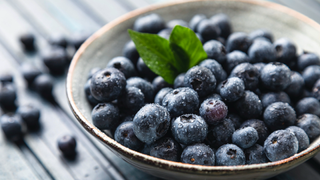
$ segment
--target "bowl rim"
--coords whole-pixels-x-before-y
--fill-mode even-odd
[[[299,160],[299,158],[304,157],[304,161],[315,154],[320,151],[320,143],[312,148],[308,147],[307,149],[288,158],[278,161],[258,164],[231,166],[211,166],[195,165],[179,162],[170,161],[150,156],[130,149],[122,145],[111,138],[97,128],[85,118],[78,108],[74,100],[72,90],[72,82],[74,70],[81,56],[89,45],[98,38],[102,36],[106,32],[121,23],[133,17],[136,17],[142,14],[150,12],[154,10],[167,7],[186,3],[190,3],[200,1],[231,1],[252,4],[274,9],[292,16],[308,24],[316,29],[320,32],[320,26],[318,23],[304,15],[289,8],[272,2],[263,1],[241,0],[185,0],[187,1],[170,2],[152,5],[134,10],[125,14],[103,26],[84,42],[74,56],[70,65],[68,72],[66,84],[67,95],[68,101],[72,111],[76,118],[85,129],[97,138],[105,143],[110,148],[114,149],[120,154],[135,160],[146,163],[155,167],[159,167],[176,171],[180,171],[198,173],[212,174],[216,172],[232,173],[233,174],[249,170],[255,170],[273,168],[277,167],[283,169],[279,166],[286,164],[293,163]],[[320,141],[319,137],[316,141]]]

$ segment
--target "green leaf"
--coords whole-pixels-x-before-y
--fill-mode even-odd
[[[171,49],[173,54],[175,58],[175,60],[178,66],[177,68],[180,73],[185,72],[189,69],[189,59],[188,55],[182,48],[177,45],[173,43],[170,43],[170,49]]]
[[[169,45],[169,41],[155,34],[140,33],[129,29],[128,32],[131,38],[135,44],[137,50],[140,56],[148,67],[155,73],[162,77],[167,83],[173,84],[175,77],[179,74],[177,69],[178,65],[172,52]]]
[[[178,25],[176,25],[172,31],[169,40],[170,44],[175,44],[181,48],[187,55],[189,61],[185,60],[187,62],[182,62],[188,64],[188,68],[190,68],[196,65],[201,61],[207,58],[207,55],[203,48],[203,46],[201,42],[193,31],[189,28]],[[171,49],[174,51],[176,50]],[[181,62],[178,63],[181,64]]]

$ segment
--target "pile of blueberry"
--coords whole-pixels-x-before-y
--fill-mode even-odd
[[[247,34],[243,32],[232,32],[232,26],[227,16],[223,14],[217,14],[208,19],[205,15],[197,14],[188,23],[182,20],[172,20],[166,23],[158,14],[152,14],[138,18],[135,22],[133,29],[140,32],[151,33],[157,33],[164,38],[168,38],[174,26],[179,25],[191,28],[197,35],[201,41],[208,57],[196,66],[177,76],[172,86],[150,70],[139,56],[132,40],[126,44],[123,50],[123,56],[116,57],[110,60],[105,68],[95,68],[91,70],[84,88],[87,99],[94,107],[92,111],[92,120],[94,125],[101,130],[110,130],[117,142],[131,149],[159,158],[192,164],[226,166],[263,163],[285,159],[308,148],[309,144],[320,135],[320,59],[316,54],[307,52],[297,55],[296,46],[289,40],[284,37],[273,42],[273,35],[267,30],[257,30]]]

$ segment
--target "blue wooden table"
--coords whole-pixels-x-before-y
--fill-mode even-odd
[[[18,105],[31,103],[41,108],[41,129],[36,132],[28,132],[24,137],[24,141],[18,145],[7,141],[0,132],[0,180],[32,179],[57,179],[61,180],[82,179],[106,180],[111,179],[128,179],[132,180],[149,179],[159,179],[148,175],[136,169],[111,153],[108,149],[86,132],[75,119],[68,105],[65,90],[65,76],[54,77],[55,81],[53,93],[55,98],[55,102],[49,102],[41,98],[35,93],[29,90],[19,70],[19,66],[24,63],[31,63],[41,69],[46,70],[38,54],[27,54],[23,52],[18,40],[18,36],[26,32],[31,32],[36,35],[38,50],[48,47],[48,38],[54,34],[62,34],[67,36],[81,31],[94,32],[107,23],[124,14],[134,9],[165,1],[161,0],[0,0],[0,73],[9,72],[13,74],[15,83],[18,88]],[[320,179],[320,157],[319,153],[316,157],[286,173],[277,176],[271,179],[299,180]],[[273,1],[287,6],[303,13],[320,23],[320,0],[274,0]],[[75,136],[78,142],[76,159],[71,161],[64,158],[60,153],[56,144],[57,139],[66,134],[71,134]]]

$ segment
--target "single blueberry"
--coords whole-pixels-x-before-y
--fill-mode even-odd
[[[154,88],[154,92],[155,94],[159,92],[159,90],[161,90],[163,88],[168,87],[172,87],[172,85],[171,85],[164,80],[161,76],[157,76],[152,82],[153,88]]]
[[[220,36],[224,38],[225,39],[227,39],[232,32],[232,26],[228,16],[226,14],[220,13],[218,14],[213,15],[210,19],[212,22],[214,24],[219,27],[221,31]]]
[[[75,152],[76,146],[76,138],[75,140],[74,136],[69,135],[66,135],[62,136],[62,137],[58,139],[57,144],[58,142],[58,147],[63,154],[68,157],[73,156],[77,153]]]
[[[197,115],[193,114],[185,114],[178,117],[172,121],[171,127],[171,131],[173,136],[176,141],[182,144],[186,145],[190,145],[195,143],[199,143],[203,141],[206,138],[208,130],[208,126],[204,119],[201,117]]]
[[[304,80],[300,73],[293,71],[291,71],[290,80],[290,82],[288,86],[286,87],[285,92],[292,98],[296,98],[300,96],[304,86]]]
[[[197,27],[197,33],[203,38],[205,42],[210,40],[215,39],[220,35],[220,28],[210,20],[206,19],[201,21],[200,21]]]
[[[13,83],[1,83],[0,86],[0,106],[2,109],[9,110],[14,110],[16,107],[15,100],[16,102],[17,95],[17,91]]]
[[[285,64],[278,62],[271,62],[273,63],[268,63],[261,71],[261,75],[260,77],[261,81],[265,88],[276,91],[280,91],[285,89],[290,83],[291,82],[290,75],[291,77],[291,72],[289,68]]]
[[[273,45],[277,53],[277,61],[287,64],[288,64],[296,58],[296,46],[289,40],[285,38],[281,38],[281,39],[276,40]]]
[[[258,144],[263,145],[264,143],[264,142],[269,135],[269,131],[265,124],[262,120],[255,119],[251,119],[246,121],[241,124],[240,128],[245,127],[251,127],[255,128],[258,133],[259,138],[257,142]]]
[[[139,58],[140,57],[138,52],[133,41],[131,40],[127,42],[124,47],[122,51],[123,56],[131,60],[134,65],[136,64]]]
[[[229,77],[237,77],[243,80],[245,87],[245,89],[250,90],[254,90],[258,88],[259,82],[260,73],[256,67],[251,64],[247,63],[244,63],[237,65],[232,71]]]
[[[184,83],[184,79],[185,73],[182,73],[180,74],[175,78],[174,83],[174,87],[175,89],[178,88],[182,87],[186,87]]]
[[[38,108],[33,105],[29,104],[27,105],[21,106],[18,108],[16,113],[18,114],[25,123],[29,129],[37,129],[39,126],[40,112],[39,108]]]
[[[145,97],[145,101],[146,103],[153,102],[154,98],[154,91],[153,87],[151,83],[139,77],[132,77],[127,80],[127,87],[135,87],[141,90]]]
[[[297,60],[297,65],[299,70],[302,71],[307,67],[313,65],[320,65],[320,60],[319,56],[313,53],[305,53],[301,55],[300,55]]]
[[[133,123],[132,121],[128,121],[120,124],[117,128],[114,135],[114,139],[119,143],[133,150],[138,150],[143,144],[136,136],[133,131]]]
[[[17,115],[9,114],[5,114],[0,117],[0,119],[1,127],[3,132],[7,139],[14,141],[16,141],[20,140],[21,136],[22,136],[22,132],[21,117]]]
[[[308,148],[310,143],[309,141],[309,137],[308,136],[304,130],[296,126],[291,126],[285,129],[293,133],[294,133],[298,141],[299,147],[298,153]]]
[[[244,127],[235,131],[232,136],[232,143],[244,149],[248,148],[252,146],[256,143],[259,138],[258,133],[253,127]]]
[[[185,26],[183,27],[188,27],[188,23],[185,21],[181,19],[172,19],[174,20],[169,20],[171,21],[167,22],[166,27],[169,28],[173,29],[176,25]]]
[[[172,30],[171,28],[168,28],[164,29],[159,32],[158,33],[159,36],[169,40]]]
[[[297,114],[297,116],[299,116],[303,114],[310,113],[308,114],[313,114],[319,116],[320,116],[320,104],[318,100],[312,97],[306,97],[297,102],[295,109]]]
[[[210,125],[216,125],[223,121],[226,116],[227,116],[228,112],[228,108],[224,102],[220,100],[216,99],[206,99],[201,105],[199,110],[200,114],[201,117]]]
[[[122,93],[126,86],[126,79],[123,73],[118,70],[119,69],[111,68],[106,68],[106,69],[99,71],[92,76],[90,88],[92,96],[96,99],[103,102],[108,102],[117,99]]]
[[[209,59],[213,59],[222,64],[224,63],[226,59],[226,55],[227,53],[225,48],[221,42],[214,40],[209,40],[211,41],[207,41],[203,46],[203,48],[207,54],[207,55]]]
[[[180,160],[181,153],[182,149],[179,143],[178,144],[175,140],[170,137],[164,137],[155,142],[150,149],[150,155],[155,157],[167,160],[179,162]]]
[[[51,98],[52,96],[53,82],[54,84],[52,77],[50,75],[46,74],[42,74],[38,76],[34,79],[33,85],[35,88],[35,89],[42,97],[47,98]]]
[[[246,33],[242,32],[234,32],[236,33],[232,33],[228,38],[226,44],[226,51],[229,53],[235,50],[239,50],[243,52],[247,53],[248,50],[251,45],[252,41],[251,41]]]
[[[304,80],[305,84],[306,87],[310,89],[312,88],[317,80],[320,79],[320,66],[316,65],[311,65],[313,66],[309,66],[303,70],[305,71],[302,72],[302,76]]]
[[[215,155],[213,150],[208,146],[202,143],[199,143],[192,145],[185,147],[181,155],[181,162],[190,164],[194,164],[210,166],[214,166],[215,164]]]
[[[297,120],[297,126],[304,130],[308,136],[311,142],[315,139],[319,137],[320,133],[320,120],[318,116],[311,114],[304,114],[300,116],[299,116]]]
[[[264,152],[264,148],[260,145],[258,144],[256,144],[249,148],[244,150],[244,151],[246,158],[246,164],[254,164],[267,163],[269,161],[266,156]]]
[[[135,68],[131,61],[127,58],[122,56],[118,56],[110,60],[107,65],[107,68],[110,67],[116,68],[117,69],[124,74],[126,79],[130,78],[131,77],[136,76],[136,73]]]
[[[244,95],[238,100],[235,103],[234,101],[234,106],[236,110],[242,118],[249,119],[256,118],[260,116],[262,114],[263,110],[262,104],[258,96],[254,93],[250,91],[245,91]]]
[[[227,54],[226,58],[226,62],[224,64],[225,68],[229,74],[230,74],[233,69],[238,65],[242,63],[250,62],[249,61],[249,57],[244,52],[237,50],[235,50]]]
[[[264,109],[271,104],[277,102],[281,102],[290,104],[291,102],[290,98],[285,92],[281,91],[277,92],[269,92],[262,95],[261,98],[262,104]]]
[[[232,134],[234,133],[235,129],[233,123],[230,119],[225,118],[221,123],[215,126],[209,126],[208,135],[207,134],[206,142],[213,148],[217,148],[225,144],[230,143],[231,143],[232,139]]]
[[[150,150],[154,147],[155,143],[151,143],[153,144],[144,144],[144,146],[138,151],[140,152],[147,155],[150,155]]]
[[[67,39],[64,35],[60,34],[54,34],[50,36],[48,42],[49,40],[49,43],[53,46],[58,46],[63,48],[67,48],[68,43]]]
[[[178,88],[171,91],[165,95],[162,101],[162,106],[166,108],[169,111],[172,118],[179,116],[183,114],[187,114],[192,113],[198,109],[199,105],[199,100],[197,92],[192,89],[187,87],[182,87],[184,88]]]
[[[218,148],[215,155],[216,155],[216,165],[219,166],[229,166],[244,165],[245,163],[245,155],[242,149],[237,146],[233,144],[225,144]]]
[[[110,103],[100,103],[94,107],[91,114],[93,124],[98,128],[102,130],[109,129],[107,130],[115,128],[119,123],[120,119],[120,116],[118,107]]]
[[[220,94],[223,99],[228,102],[233,102],[241,98],[243,95],[245,91],[245,86],[243,80],[237,77],[232,77],[222,82],[222,86],[220,88]]]
[[[92,106],[96,106],[100,101],[99,101],[92,96],[90,88],[91,83],[91,79],[88,79],[84,87],[84,91],[86,96],[86,98],[88,101]]]
[[[264,143],[264,147],[265,153],[268,159],[273,162],[276,161],[282,160],[292,156],[298,152],[298,141],[294,133],[291,132],[287,130],[277,130],[270,134]]]
[[[94,74],[99,71],[102,70],[100,67],[97,67],[93,68],[89,71],[88,78],[89,79],[91,79]]]
[[[125,113],[126,111],[126,114],[131,114],[136,113],[139,109],[145,105],[145,97],[141,90],[135,87],[126,87],[125,91],[122,96],[121,95],[118,99],[118,104],[119,108],[122,108]]]
[[[204,14],[195,14],[197,15],[193,16],[189,23],[189,27],[195,32],[197,32],[197,28],[199,23],[203,20],[207,18],[206,17]]]
[[[22,63],[21,69],[20,67],[21,71],[21,72],[25,80],[27,81],[28,85],[32,85],[33,82],[35,78],[41,74],[42,72],[34,66],[30,64],[26,63],[24,63],[23,65]]]
[[[13,75],[9,73],[3,73],[5,74],[1,74],[0,77],[0,82],[3,83],[12,83],[13,81]]]
[[[162,88],[156,95],[154,101],[154,103],[161,105],[162,105],[163,98],[171,91],[174,89],[167,87],[166,88]]]
[[[155,34],[159,32],[161,30],[165,28],[165,23],[163,19],[157,14],[152,13],[154,14],[150,14],[140,17],[138,17],[134,23],[133,28],[136,31],[146,33],[151,33]]]
[[[67,55],[65,49],[64,49],[60,47],[52,47],[47,49],[46,48],[43,52],[42,50],[41,57],[43,62],[50,71],[50,73],[59,75],[64,73],[67,62]]]
[[[249,38],[252,42],[253,41],[258,38],[262,38],[260,37],[266,38],[271,44],[273,41],[273,34],[267,30],[263,29],[258,29],[254,31],[253,31],[249,34]]]
[[[22,45],[24,50],[27,51],[35,51],[36,47],[35,46],[35,36],[31,33],[26,33],[21,35],[20,34],[19,40]]]
[[[166,108],[163,107],[157,104],[147,104],[138,111],[133,120],[134,126],[133,124],[133,129],[134,133],[138,138],[140,140],[145,143],[150,144],[154,142],[164,136],[167,132],[169,128],[170,124],[170,115]]]
[[[146,65],[142,59],[143,58],[139,58],[136,65],[138,72],[141,77],[144,77],[150,80],[151,80],[157,76],[154,72],[150,70],[148,66]]]
[[[217,81],[217,83],[219,83],[225,80],[226,78],[227,80],[227,74],[224,70],[222,66],[215,60],[211,59],[208,59],[204,60],[198,65],[204,67],[210,70],[215,77]]]
[[[253,43],[248,50],[248,54],[251,63],[266,62],[272,62],[276,61],[277,57],[276,56],[276,51],[271,43],[272,42],[264,41],[254,41]]]

